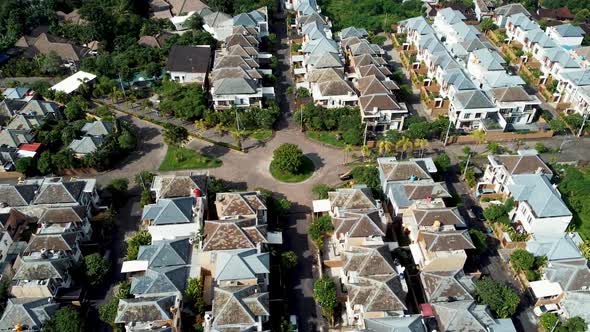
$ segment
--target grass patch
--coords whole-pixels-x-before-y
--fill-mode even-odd
[[[340,148],[345,148],[346,144],[343,139],[337,139],[337,132],[327,131],[309,131],[305,133],[309,139],[335,147]]]
[[[160,171],[185,170],[190,169],[216,168],[222,166],[222,161],[218,159],[209,157],[196,152],[196,151],[182,147],[172,146],[168,146],[167,152],[165,157],[159,168]]]
[[[286,173],[281,171],[271,162],[270,168],[270,172],[273,177],[278,180],[284,182],[293,183],[297,182],[301,182],[309,178],[314,173],[315,167],[312,160],[305,156],[303,156],[301,171],[299,174]]]
[[[270,129],[258,129],[253,131],[248,135],[253,139],[257,139],[255,140],[263,141],[267,140],[271,138],[273,134],[273,131]]]

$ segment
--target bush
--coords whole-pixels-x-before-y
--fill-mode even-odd
[[[326,275],[323,276],[323,277],[315,281],[314,286],[314,299],[322,309],[323,315],[331,321],[333,320],[333,316],[335,308],[337,307],[338,301],[336,290],[336,285],[332,278]]]
[[[526,274],[526,277],[529,282],[531,281],[535,281],[540,280],[540,273],[536,271],[532,270],[527,270],[525,274]]]
[[[484,233],[476,229],[471,229],[470,228],[469,233],[474,244],[476,248],[476,253],[480,254],[484,253],[487,249],[487,235]]]
[[[381,194],[381,184],[379,178],[379,170],[374,166],[358,166],[353,168],[351,173],[353,178],[357,184],[363,184],[372,190],[374,194]]]
[[[328,197],[328,192],[332,190],[333,189],[329,186],[324,184],[316,184],[312,187],[312,191],[314,195],[315,194],[317,199],[327,199]]]
[[[189,134],[187,129],[183,127],[177,126],[170,123],[165,123],[163,128],[165,129],[163,134],[166,144],[179,146],[185,143],[188,139]]]
[[[548,150],[543,143],[536,143],[534,149],[540,154],[547,152]]]
[[[84,257],[84,269],[86,280],[88,284],[94,287],[101,285],[110,271],[111,266],[111,262],[106,258],[96,253]]]
[[[42,331],[51,332],[79,332],[84,331],[84,324],[82,320],[79,312],[75,308],[68,306],[69,307],[64,307],[58,310],[45,324]]]
[[[438,170],[439,169],[442,173],[446,172],[450,169],[451,165],[451,161],[448,155],[444,153],[442,153],[435,158],[434,162]]]
[[[298,261],[298,258],[296,254],[292,251],[286,251],[281,253],[281,261],[280,259],[281,268],[286,271],[294,269],[297,265]]]
[[[547,312],[542,314],[539,320],[539,324],[543,329],[546,332],[551,332],[557,324],[559,320],[559,316],[556,314]]]
[[[492,222],[497,221],[502,217],[506,215],[506,212],[503,205],[491,204],[493,205],[491,205],[484,209],[483,214],[486,220]]]
[[[27,157],[23,157],[16,160],[16,171],[21,173],[25,175],[26,176],[30,176],[34,174],[37,168],[36,161],[34,158]]]
[[[511,254],[510,258],[510,262],[513,268],[517,271],[523,271],[532,269],[535,263],[535,259],[534,255],[523,249],[517,249]]]
[[[151,244],[151,235],[148,231],[144,230],[138,231],[132,236],[127,240],[127,254],[125,258],[126,261],[133,260],[137,259],[138,252],[141,245],[147,245]]]
[[[475,292],[479,303],[485,304],[489,305],[491,310],[500,318],[508,318],[516,312],[520,299],[517,293],[513,289],[502,283],[493,280],[489,278],[485,278],[475,282]]]
[[[334,230],[331,220],[330,216],[325,215],[317,218],[309,225],[308,233],[311,238],[320,250],[321,249],[324,237],[330,232]]]
[[[303,153],[298,146],[293,144],[285,143],[278,147],[273,153],[273,158],[272,162],[280,171],[292,174],[298,174],[300,170],[303,163]]]

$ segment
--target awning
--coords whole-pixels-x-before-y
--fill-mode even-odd
[[[315,213],[328,212],[331,210],[331,205],[329,200],[327,199],[323,199],[321,200],[315,200],[312,202],[313,206],[313,212]]]
[[[146,271],[148,267],[148,261],[144,260],[133,260],[131,261],[127,261],[123,262],[122,266],[121,273],[126,273],[135,272]]]

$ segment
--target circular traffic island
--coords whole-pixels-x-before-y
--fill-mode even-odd
[[[276,179],[282,182],[293,183],[305,181],[312,176],[315,169],[313,161],[302,153],[301,149],[297,145],[285,143],[278,147],[273,153],[273,158],[270,165],[270,174]]]

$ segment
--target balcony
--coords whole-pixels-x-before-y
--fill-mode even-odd
[[[505,130],[507,123],[503,116],[499,112],[487,113],[486,118],[482,119],[481,123],[482,125],[482,129],[487,132],[502,132]]]

